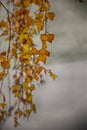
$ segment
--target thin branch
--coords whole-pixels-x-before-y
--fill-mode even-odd
[[[12,15],[13,15],[4,4],[0,1],[0,3],[4,8],[4,9]]]

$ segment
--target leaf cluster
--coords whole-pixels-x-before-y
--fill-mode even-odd
[[[44,75],[48,75],[55,80],[57,76],[50,70],[45,67],[44,67],[50,54],[49,50],[47,48],[49,43],[52,43],[54,39],[54,34],[48,32],[47,25],[48,27],[47,23],[54,20],[55,14],[52,12],[50,12],[50,5],[49,0],[8,0],[7,2],[10,6],[14,6],[12,8],[12,12],[10,12],[5,5],[1,2],[0,3],[0,7],[3,7],[7,13],[7,19],[5,20],[2,19],[0,22],[0,29],[2,33],[0,34],[0,38],[4,37],[2,38],[7,45],[8,42],[8,46],[7,51],[1,51],[0,54],[0,79],[1,83],[0,90],[1,99],[0,108],[0,123],[2,122],[4,118],[7,118],[13,111],[14,121],[14,126],[18,126],[19,124],[19,118],[26,117],[28,119],[32,112],[36,113],[36,106],[34,102],[33,101],[33,92],[36,88],[36,84],[37,82],[41,84],[45,83],[44,76]],[[14,96],[14,103],[12,107],[11,102],[12,101],[7,102],[7,98],[4,94],[3,87],[3,83],[5,78],[8,78],[8,83],[10,79],[9,71],[12,67],[12,61],[14,61],[15,59],[15,65],[14,63],[13,69],[15,70],[15,74],[13,76],[13,83],[12,87],[10,83],[8,84],[9,94],[13,96]],[[39,35],[39,39],[41,40],[41,48],[38,47],[40,43],[36,43],[35,39],[34,38],[35,35]],[[39,8],[33,12],[32,13],[31,7],[32,9],[35,5]]]

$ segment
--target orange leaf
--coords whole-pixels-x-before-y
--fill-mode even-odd
[[[6,22],[2,20],[0,23],[0,28],[3,27],[7,27],[7,22]]]
[[[10,66],[10,64],[8,60],[5,60],[1,62],[1,67],[5,69],[8,69]]]
[[[54,34],[41,34],[41,37],[40,37],[42,41],[46,41],[51,42],[54,40]]]
[[[35,17],[36,20],[40,22],[42,22],[43,14],[44,13],[37,14],[39,13],[34,13]]]
[[[31,48],[33,49],[29,51],[29,54],[33,55],[38,54],[39,51],[35,48]]]
[[[37,59],[38,62],[41,61],[45,64],[46,62],[46,55],[40,55]]]
[[[50,52],[49,51],[44,49],[40,49],[39,52],[40,55],[44,55],[49,56],[50,54]]]
[[[41,12],[48,11],[50,9],[50,5],[48,0],[46,0],[42,5],[40,9]]]
[[[40,67],[37,67],[35,68],[35,72],[39,74],[42,70],[43,68],[41,65]]]
[[[46,16],[49,20],[53,20],[55,16],[56,15],[52,12],[48,12],[47,11]]]
[[[39,79],[37,75],[38,74],[34,74],[32,75],[34,79],[38,81]]]
[[[44,24],[41,22],[36,22],[36,24],[38,32],[41,32],[39,31],[43,30]]]
[[[45,40],[44,42],[42,39],[42,48],[46,49],[47,48],[47,44]]]

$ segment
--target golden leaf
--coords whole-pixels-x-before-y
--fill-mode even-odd
[[[31,91],[33,91],[35,88],[35,86],[30,86],[29,89]]]
[[[54,19],[55,15],[53,12],[47,12],[46,15],[47,19],[52,20]]]
[[[1,62],[1,67],[5,69],[8,69],[10,66],[10,64],[8,60],[5,60]]]
[[[21,56],[21,59],[25,60],[26,58],[26,60],[30,58],[30,54],[26,54],[26,55]]]
[[[30,4],[30,0],[24,0],[23,2],[25,7],[28,7]]]
[[[41,34],[41,36],[40,37],[42,41],[46,41],[51,42],[54,40],[54,34]]]
[[[42,70],[43,68],[41,65],[40,67],[37,67],[35,68],[35,72],[39,74]]]
[[[43,22],[36,22],[36,24],[38,32],[41,32],[39,31],[43,30],[44,25]]]
[[[41,61],[45,64],[46,62],[46,55],[40,55],[37,59],[38,62]]]
[[[20,95],[19,91],[16,91],[15,93],[15,97],[19,97],[19,93]]]
[[[32,74],[32,77],[36,80],[38,81],[39,79],[40,78],[36,75],[38,74]]]
[[[28,91],[28,83],[26,82],[24,82],[23,87],[25,91]]]
[[[47,11],[50,9],[50,5],[48,0],[46,0],[42,5],[40,8],[41,13],[42,12]]]
[[[45,40],[44,42],[42,39],[42,48],[46,49],[47,48],[47,44]]]
[[[0,103],[0,107],[2,107],[4,109],[6,106],[6,104],[4,103]]]
[[[29,54],[33,55],[38,54],[39,51],[35,48],[31,48],[33,49],[29,51]]]
[[[28,36],[28,32],[29,28],[30,27],[26,26],[21,34],[20,33],[19,40],[21,41],[25,39],[27,40]]]
[[[36,112],[36,105],[34,104],[32,104],[32,109],[35,114]]]
[[[28,83],[31,83],[32,81],[31,77],[29,75],[26,79],[27,84]]]
[[[26,109],[26,115],[28,119],[29,115],[30,117],[31,111],[30,109]]]
[[[20,0],[19,2],[18,0],[15,5],[16,6],[20,6],[21,4]]]
[[[36,21],[42,22],[43,17],[43,13],[39,13],[38,15],[38,13],[34,13]]]
[[[57,77],[56,73],[55,75],[51,70],[49,70],[50,76],[54,81]]]
[[[16,95],[20,94],[15,92],[19,92],[20,90],[20,85],[16,84],[12,86],[12,92],[15,93],[16,93]]]
[[[31,93],[28,93],[26,96],[26,100],[31,103],[32,101],[32,97]]]
[[[49,56],[50,54],[51,53],[47,50],[45,49],[40,49],[39,52],[40,55],[44,55]]]
[[[2,80],[3,76],[7,76],[7,73],[3,72],[0,72],[0,82]]]
[[[7,27],[8,23],[7,25],[7,21],[6,23],[3,19],[0,23],[0,28],[5,27]]]

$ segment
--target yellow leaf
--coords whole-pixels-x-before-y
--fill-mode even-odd
[[[54,19],[55,15],[53,12],[47,12],[46,15],[47,19],[52,20]]]
[[[1,81],[4,75],[6,78],[7,74],[8,73],[2,72],[0,72],[0,79]]]
[[[30,117],[31,111],[30,109],[26,109],[26,115],[28,119],[29,115]]]
[[[16,93],[15,91],[15,97],[19,97],[19,93],[20,94],[18,90]]]
[[[36,105],[34,104],[32,104],[32,109],[35,114],[36,112]]]
[[[15,93],[20,91],[20,85],[15,84],[15,85],[12,86],[12,92],[17,94],[19,93]]]
[[[54,81],[57,77],[56,73],[55,75],[51,70],[49,70],[50,76]]]
[[[32,97],[31,93],[29,93],[26,95],[26,99],[28,102],[32,102]]]
[[[26,41],[28,37],[28,32],[29,28],[30,27],[26,26],[21,34],[20,33],[19,40],[21,41],[25,39]]]
[[[23,87],[25,91],[28,91],[28,83],[26,82],[24,82]]]
[[[0,105],[3,109],[7,106],[6,105],[5,103],[0,103]]]

